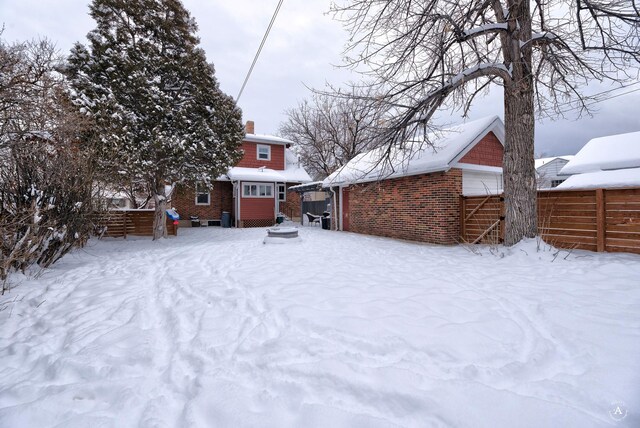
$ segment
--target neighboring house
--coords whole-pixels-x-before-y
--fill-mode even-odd
[[[180,215],[182,220],[187,222],[191,216],[197,216],[203,224],[219,225],[223,212],[229,212],[235,227],[260,227],[273,225],[278,213],[282,213],[292,218],[300,218],[300,202],[298,194],[288,190],[291,186],[312,181],[310,176],[299,164],[297,156],[288,148],[294,143],[279,137],[255,134],[253,121],[248,121],[246,127],[246,134],[242,144],[244,156],[237,165],[229,169],[226,174],[218,178],[210,190],[200,186],[177,186],[171,200],[171,204]]]
[[[566,175],[559,175],[560,171],[574,156],[568,155],[566,156],[561,156],[541,158],[535,160],[535,167],[537,175],[537,187],[540,189],[555,188],[569,177]]]
[[[434,147],[424,147],[412,152],[397,150],[391,153],[390,162],[379,162],[384,150],[374,150],[358,156],[324,180],[323,185],[336,195],[332,216],[338,219],[337,225],[339,230],[440,244],[454,244],[459,242],[460,228],[460,195],[474,195],[497,194],[503,192],[502,168],[504,137],[504,126],[499,117],[493,116],[450,128],[430,137]]]
[[[133,209],[134,205],[130,197],[122,192],[108,192],[104,197],[105,203],[107,209]]]
[[[632,187],[640,187],[640,132],[628,133],[601,137],[590,140],[562,170],[561,174],[572,174],[565,182],[558,186],[559,189],[617,188]]]

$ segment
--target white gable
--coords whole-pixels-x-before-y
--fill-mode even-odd
[[[559,163],[563,165],[575,157],[572,155],[567,155],[565,156],[558,156],[541,158],[535,159],[535,168],[536,170],[555,161],[555,163]]]

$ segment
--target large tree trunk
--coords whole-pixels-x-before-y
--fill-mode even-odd
[[[535,237],[537,233],[537,194],[534,161],[534,128],[533,93],[526,90],[516,90],[512,92],[505,86],[505,127],[506,131],[503,167],[504,171],[505,219],[505,245],[510,246],[525,238]]]
[[[154,196],[155,208],[153,231],[153,240],[167,237],[166,218],[167,201],[166,200],[165,187],[161,180],[156,181]]]
[[[524,238],[536,237],[537,232],[537,195],[534,159],[534,139],[535,129],[534,106],[534,91],[532,71],[532,55],[530,47],[521,48],[523,42],[531,39],[531,17],[528,1],[509,0],[509,31],[510,37],[505,40],[505,58],[512,64],[512,80],[504,84],[505,128],[506,132],[503,164],[505,205],[505,245],[512,246]]]

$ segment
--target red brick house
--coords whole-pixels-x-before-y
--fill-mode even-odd
[[[493,116],[450,128],[430,137],[433,147],[425,147],[415,150],[397,150],[392,153],[388,162],[380,162],[383,151],[375,150],[360,155],[325,179],[323,185],[335,194],[332,217],[338,219],[335,225],[339,230],[439,244],[454,244],[459,242],[460,206],[460,195],[496,194],[502,192],[502,167],[504,136],[504,126],[499,117]]]
[[[171,204],[181,216],[184,225],[190,224],[188,219],[192,216],[197,216],[203,224],[219,225],[224,211],[230,213],[233,225],[237,227],[255,227],[272,226],[278,213],[282,213],[292,218],[300,217],[300,199],[297,193],[289,191],[289,187],[311,181],[309,175],[299,163],[297,157],[289,148],[294,143],[280,137],[254,134],[254,122],[248,121],[246,128],[246,134],[242,144],[244,156],[238,163],[215,181],[212,189],[200,188],[192,186],[179,186],[172,197]]]

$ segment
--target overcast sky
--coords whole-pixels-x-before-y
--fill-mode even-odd
[[[358,74],[335,66],[341,64],[341,53],[349,35],[327,13],[330,0],[285,0],[272,30],[239,104],[243,111],[244,120],[255,120],[257,133],[277,133],[280,124],[285,118],[284,111],[310,95],[305,86],[320,88],[327,82],[338,85],[349,80],[359,80]],[[236,97],[275,8],[279,0],[182,0],[199,25],[199,35],[210,62],[214,63],[221,88],[231,96]],[[5,27],[3,39],[10,42],[46,36],[56,43],[61,52],[66,54],[75,41],[86,43],[86,34],[95,26],[88,14],[88,0],[0,0],[0,19]],[[606,135],[640,130],[640,91],[597,104],[596,116],[580,118],[574,117],[553,121],[540,121],[536,129],[536,154],[554,155],[573,154],[591,138]],[[499,90],[495,90],[487,97],[477,100],[470,114],[471,119],[493,114],[502,116],[503,110]],[[463,122],[459,112],[443,112],[438,119],[451,123]],[[593,88],[595,93],[607,88]]]

